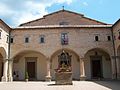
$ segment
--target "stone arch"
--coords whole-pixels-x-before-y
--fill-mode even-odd
[[[50,61],[54,56],[55,55],[63,50],[69,51],[74,53],[75,55],[79,57],[79,54],[73,50],[66,48],[61,48],[63,49],[59,49],[52,53],[50,57]]]
[[[0,47],[0,52],[4,59],[7,58],[7,54],[6,50],[2,47]]]
[[[120,44],[117,49],[117,56],[116,61],[117,73],[117,78],[120,79]]]
[[[76,52],[70,49],[63,48],[65,49],[60,49],[56,51],[52,54],[50,59],[51,63],[51,72],[52,80],[56,79],[55,78],[55,74],[54,76],[55,72],[55,69],[59,68],[58,67],[58,55],[60,55],[62,51],[63,50],[67,52],[68,53],[70,54],[68,55],[72,55],[71,59],[72,71],[73,75],[72,73],[73,77],[72,75],[73,79],[77,80],[80,79],[80,69],[79,56]]]
[[[26,50],[22,51],[13,56],[13,58],[12,58],[14,63],[13,64],[13,74],[14,80],[23,80],[25,79],[25,75],[26,71],[27,71],[31,80],[45,80],[45,78],[47,71],[47,63],[46,61],[47,57],[43,54],[41,52],[30,50]]]
[[[117,55],[120,55],[120,44],[117,48]]]
[[[3,67],[4,63],[3,65],[4,58],[5,60],[7,58],[7,54],[4,48],[2,47],[0,47],[0,80],[3,75]]]
[[[85,58],[85,71],[87,79],[96,78],[111,78],[112,74],[111,67],[111,61],[109,53],[104,50],[105,49],[97,48],[93,48],[89,50],[88,50],[84,56]]]
[[[87,49],[84,53],[84,57],[89,51],[93,50],[97,50],[102,51],[109,55],[110,55],[109,51],[104,48],[105,49],[97,47],[95,48],[91,48]]]
[[[45,55],[42,53],[38,51],[32,50],[23,50],[16,53],[16,54],[11,57],[11,58],[15,58],[16,56],[20,54],[24,54],[28,52],[34,52],[39,53],[47,58],[46,55]]]

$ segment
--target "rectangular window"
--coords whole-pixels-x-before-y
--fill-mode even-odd
[[[99,41],[99,40],[98,36],[95,36],[95,41]]]
[[[29,43],[29,37],[25,37],[25,43]]]
[[[120,31],[119,34],[118,38],[120,41]]]
[[[7,35],[7,38],[6,43],[9,43],[9,35]]]
[[[11,37],[10,41],[12,44],[14,40],[13,37]]]
[[[1,30],[0,32],[0,40],[1,38]]]
[[[64,45],[68,45],[68,34],[66,33],[62,33],[61,36],[61,44]]]
[[[45,43],[45,36],[44,35],[40,35],[40,43]]]
[[[44,37],[39,38],[41,39],[40,42],[40,43],[44,43]]]
[[[111,41],[111,36],[107,36],[108,41]]]

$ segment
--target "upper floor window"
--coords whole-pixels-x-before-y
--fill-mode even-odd
[[[120,31],[119,34],[118,38],[120,41]]]
[[[107,40],[110,41],[111,41],[111,36],[107,36]]]
[[[61,33],[61,44],[64,45],[68,45],[68,33]]]
[[[45,36],[44,35],[40,35],[40,43],[45,43]]]
[[[7,35],[7,38],[6,43],[9,43],[9,35]]]
[[[99,41],[99,37],[97,36],[95,36],[95,41]]]
[[[0,28],[0,40],[2,36],[2,30]]]
[[[25,37],[25,43],[29,43],[29,37]]]
[[[1,30],[0,32],[0,40],[1,38]]]
[[[58,25],[68,25],[70,23],[63,21],[58,23],[60,24]]]
[[[14,38],[12,36],[10,39],[11,44],[12,43],[14,42]]]

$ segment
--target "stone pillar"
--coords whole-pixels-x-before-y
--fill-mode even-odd
[[[13,81],[12,71],[13,65],[13,61],[14,60],[10,59],[8,61],[9,65],[8,63],[8,81],[11,82]]]
[[[47,70],[46,81],[51,81],[51,77],[50,68],[50,59],[48,57],[46,63],[47,61]]]
[[[117,72],[117,79],[119,79],[120,81],[120,58],[119,56],[116,60]]]
[[[84,62],[85,58],[80,58],[80,80],[84,81],[86,79],[85,72]]]
[[[112,79],[116,79],[116,68],[115,57],[113,58],[111,58],[111,62],[112,74]]]
[[[7,74],[8,68],[8,59],[6,59],[2,62],[4,62],[3,71],[3,75],[1,81],[3,82],[7,82],[8,80]]]

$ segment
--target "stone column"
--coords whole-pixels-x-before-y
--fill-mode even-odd
[[[14,60],[10,59],[8,61],[9,65],[8,63],[8,81],[11,82],[13,81],[12,71],[13,65],[13,61]]]
[[[116,59],[117,71],[117,79],[119,79],[120,81],[120,57],[119,55],[117,59]]]
[[[84,80],[83,81],[86,79],[85,72],[84,62],[85,58],[80,58],[80,80]]]
[[[1,79],[2,82],[7,82],[8,80],[7,74],[8,68],[8,59],[6,59],[2,62],[4,62],[3,71],[2,81]]]
[[[50,68],[50,59],[48,57],[46,63],[47,61],[47,70],[46,81],[51,81],[51,77]]]
[[[116,67],[115,63],[116,65],[115,61],[115,57],[113,58],[111,58],[111,62],[112,74],[112,79],[116,79]]]

